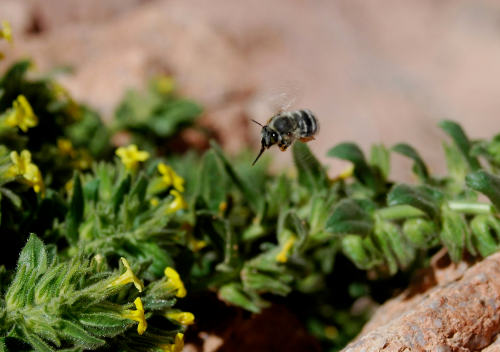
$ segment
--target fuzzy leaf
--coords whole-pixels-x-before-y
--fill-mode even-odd
[[[60,334],[66,339],[76,343],[79,346],[89,349],[94,349],[99,346],[101,346],[106,342],[103,340],[95,337],[87,332],[84,328],[77,324],[73,322],[66,320],[60,320]]]
[[[366,270],[370,268],[372,263],[371,256],[368,250],[365,248],[363,238],[358,235],[347,235],[342,238],[341,243],[342,251],[357,267],[361,269]]]
[[[429,217],[434,218],[439,215],[439,203],[438,199],[442,197],[439,191],[428,187],[417,187],[404,184],[397,184],[392,188],[387,197],[387,203],[391,206],[407,204],[421,210],[426,213]]]
[[[489,173],[483,170],[478,170],[478,171],[471,173],[466,176],[466,182],[467,186],[486,195],[491,201],[495,206],[497,210],[500,209],[500,177]]]
[[[345,160],[352,162],[354,165],[354,173],[357,178],[364,184],[369,187],[373,189],[377,188],[376,180],[372,170],[368,164],[362,151],[355,143],[346,142],[337,145],[329,150],[327,153],[328,156]]]
[[[84,326],[86,330],[98,336],[113,336],[122,332],[127,328],[128,322],[124,319],[116,314],[108,312],[101,312],[97,312],[81,313],[78,316],[78,321]]]
[[[403,143],[399,143],[392,148],[392,150],[409,158],[414,161],[413,169],[414,173],[418,176],[421,181],[425,183],[429,180],[429,173],[426,165],[418,153],[414,148],[407,144]]]
[[[426,219],[418,218],[408,219],[404,222],[403,227],[403,232],[411,244],[417,248],[428,248],[436,244],[436,242],[438,231],[434,222]]]
[[[439,125],[453,140],[467,161],[470,168],[474,171],[480,168],[479,160],[471,154],[471,144],[468,138],[463,130],[460,125],[453,121],[448,120],[444,120],[439,123]]]
[[[66,231],[68,239],[74,245],[78,240],[79,234],[78,232],[79,226],[83,219],[84,208],[84,204],[83,191],[79,174],[75,173],[73,180],[73,192],[69,207],[69,210],[66,216]]]
[[[352,199],[342,199],[335,207],[332,214],[326,223],[326,230],[333,233],[340,234],[356,234],[365,235],[371,232],[374,224],[370,214],[361,206],[361,201]]]
[[[121,182],[116,190],[113,195],[111,200],[112,208],[115,214],[117,213],[121,206],[123,202],[125,195],[129,192],[131,185],[131,177],[129,173]]]
[[[294,162],[298,172],[298,177],[299,183],[305,187],[310,191],[320,191],[327,188],[328,184],[328,178],[326,172],[321,164],[312,153],[307,145],[301,142],[296,142],[292,148]]]
[[[240,284],[235,283],[231,283],[220,287],[219,292],[219,297],[224,301],[234,304],[254,313],[259,313],[266,305],[259,303],[255,303],[251,296],[244,292]]]
[[[382,177],[385,181],[389,177],[390,169],[390,154],[387,148],[382,144],[378,144],[371,147],[370,160],[370,165],[381,174]]]
[[[241,191],[249,205],[252,210],[258,215],[263,215],[264,207],[264,199],[255,188],[251,187],[251,185],[244,181],[236,172],[229,161],[227,159],[221,149],[219,145],[213,141],[211,141],[210,144],[213,150],[221,162],[224,167],[226,172],[231,179],[235,186]]]
[[[442,216],[442,228],[440,236],[442,242],[448,250],[449,255],[453,262],[459,262],[461,259],[466,239],[469,235],[467,225],[461,214],[452,211],[445,207],[443,207]]]
[[[384,260],[387,265],[390,276],[396,274],[398,270],[398,264],[396,260],[395,254],[393,252],[391,248],[391,240],[390,238],[391,234],[387,232],[384,226],[377,225],[374,229],[373,236],[374,242],[377,248],[382,254]]]
[[[203,158],[201,169],[199,173],[198,192],[204,199],[211,211],[218,212],[221,203],[225,200],[228,190],[226,186],[226,175],[223,166],[213,150],[208,150]]]
[[[472,241],[479,252],[481,256],[485,257],[493,253],[498,249],[498,245],[497,241],[500,234],[500,225],[494,217],[490,215],[477,215],[470,223],[470,228],[473,235],[472,237]],[[496,234],[497,238],[494,238]]]

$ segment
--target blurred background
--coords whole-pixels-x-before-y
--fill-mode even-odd
[[[127,88],[144,86],[149,78],[158,74],[173,75],[181,93],[200,102],[206,108],[202,123],[215,129],[227,150],[234,152],[248,145],[258,152],[260,127],[248,121],[252,118],[265,123],[275,109],[270,102],[276,94],[287,93],[296,108],[309,108],[317,114],[321,127],[319,137],[309,144],[321,160],[332,166],[331,175],[339,171],[333,161],[325,156],[328,149],[341,141],[354,140],[366,149],[370,144],[384,142],[388,147],[403,140],[416,147],[435,173],[444,170],[440,141],[444,137],[436,125],[441,118],[458,120],[471,137],[487,137],[498,131],[500,110],[500,2],[492,0],[466,1],[420,1],[332,0],[259,0],[245,1],[223,0],[85,0],[0,0],[0,18],[10,20],[14,34],[14,46],[5,51],[8,58],[0,63],[0,70],[19,57],[32,56],[40,73],[68,64],[74,71],[59,78],[76,99],[90,104],[109,120]],[[394,156],[394,178],[410,179],[410,161]],[[278,165],[285,165],[292,159],[290,154],[272,150]]]

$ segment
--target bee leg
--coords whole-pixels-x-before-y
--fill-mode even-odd
[[[306,143],[304,142],[308,142],[312,140],[315,140],[314,136],[310,136],[308,137],[304,137],[299,139],[300,141]]]
[[[284,144],[280,145],[278,145],[279,149],[282,151],[286,151],[286,150],[288,147],[288,145]]]

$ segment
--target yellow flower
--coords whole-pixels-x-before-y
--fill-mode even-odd
[[[183,325],[192,325],[194,322],[195,317],[192,313],[188,312],[177,311],[173,311],[171,312],[167,312],[165,316],[169,319],[173,320]]]
[[[139,322],[137,330],[139,335],[142,335],[145,331],[147,327],[147,323],[145,318],[143,305],[141,300],[138,296],[134,301],[135,307],[136,305],[136,310],[125,310],[120,314],[123,318],[133,320]]]
[[[280,263],[286,263],[288,259],[288,254],[289,252],[296,240],[296,237],[292,235],[292,237],[291,235],[287,241],[286,241],[281,250],[276,257],[276,261]]]
[[[3,38],[10,43],[12,43],[12,32],[10,24],[8,21],[4,20],[3,22],[2,20],[2,28],[0,31],[0,38]]]
[[[92,157],[89,152],[85,149],[79,149],[77,152],[77,158],[73,163],[75,168],[82,170],[85,170],[90,168],[92,164]]]
[[[184,192],[184,179],[176,174],[174,170],[169,166],[163,163],[159,163],[158,166],[158,170],[162,176],[162,180],[165,187],[168,187],[173,186],[176,190],[180,192]]]
[[[189,244],[190,248],[193,252],[197,252],[207,246],[207,242],[203,240],[198,240],[194,238],[190,238],[189,240]]]
[[[44,186],[42,176],[40,171],[36,165],[31,162],[31,153],[27,150],[23,150],[20,155],[15,151],[10,152],[10,157],[13,164],[8,168],[6,175],[7,177],[11,177],[22,176],[26,182],[28,184],[33,187],[34,191],[38,194],[40,191],[44,192]]]
[[[59,151],[61,155],[67,155],[73,157],[74,157],[76,152],[74,148],[73,147],[72,143],[69,139],[63,138],[59,138],[57,141],[57,146]]]
[[[182,333],[177,333],[175,337],[175,339],[174,344],[168,344],[160,345],[160,348],[165,352],[180,352],[183,350],[184,344],[184,334]]]
[[[154,82],[154,85],[157,91],[162,94],[167,95],[173,92],[175,87],[175,81],[171,76],[167,76],[164,75],[157,77]]]
[[[150,203],[153,207],[157,207],[159,204],[159,199],[156,197],[154,197],[150,199]]]
[[[338,181],[343,180],[350,178],[353,174],[354,170],[354,165],[351,165],[347,167],[336,176],[332,179],[329,181],[332,183],[334,183]]]
[[[176,270],[170,267],[166,267],[164,271],[164,273],[168,280],[167,283],[167,288],[169,289],[176,290],[176,296],[180,298],[185,297],[187,292],[186,291],[185,287],[179,275]]]
[[[28,101],[24,95],[19,95],[13,103],[12,108],[7,112],[7,116],[5,122],[8,126],[13,127],[19,127],[23,132],[27,132],[28,128],[36,126],[38,123],[38,118],[34,113],[31,106]]]
[[[144,288],[143,282],[139,279],[137,277],[133,272],[127,260],[124,257],[120,257],[121,261],[123,265],[126,269],[126,272],[121,275],[116,279],[109,284],[108,287],[121,286],[132,282],[139,292],[142,292]]]
[[[145,151],[140,151],[135,144],[132,144],[127,147],[121,147],[116,150],[116,155],[119,156],[122,162],[128,170],[132,171],[136,170],[139,162],[143,162],[149,158],[149,153]]]
[[[170,194],[174,196],[174,200],[170,203],[166,211],[170,214],[182,209],[186,209],[187,208],[187,204],[180,193],[176,190],[175,189],[171,190]]]

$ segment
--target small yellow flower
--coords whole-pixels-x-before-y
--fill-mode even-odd
[[[194,252],[197,252],[203,248],[207,246],[207,242],[203,240],[198,240],[194,238],[190,238],[189,241],[189,245],[190,249]]]
[[[120,257],[121,261],[124,267],[126,268],[126,272],[121,275],[116,279],[109,284],[108,287],[110,287],[121,286],[132,282],[139,292],[142,292],[144,288],[143,282],[134,274],[127,260],[123,257]]]
[[[136,306],[136,310],[125,310],[120,314],[123,318],[133,320],[139,322],[138,326],[137,331],[139,335],[142,335],[145,331],[147,327],[147,323],[145,318],[143,305],[141,300],[140,297],[137,297],[134,302],[135,306]]]
[[[190,325],[194,324],[194,320],[195,318],[193,314],[189,312],[175,311],[171,311],[173,312],[167,312],[165,316],[169,319],[173,320],[183,325]]]
[[[170,191],[170,194],[174,196],[174,200],[170,203],[166,211],[170,214],[171,213],[177,212],[178,210],[185,209],[187,208],[187,204],[180,193],[176,190],[174,189]]]
[[[169,166],[163,163],[159,163],[158,166],[158,170],[162,176],[162,181],[165,187],[168,187],[173,186],[176,190],[180,192],[184,192],[184,179],[176,174],[174,170]]]
[[[183,350],[184,344],[184,334],[180,333],[176,333],[174,344],[168,344],[160,345],[160,348],[165,352],[180,352]]]
[[[150,199],[150,203],[153,207],[157,207],[159,204],[159,199],[156,197],[154,197]]]
[[[135,144],[132,144],[127,147],[121,147],[116,150],[116,155],[120,158],[122,162],[128,170],[133,171],[137,169],[138,163],[147,160],[150,156],[148,152],[144,151],[140,151]]]
[[[15,151],[10,152],[10,157],[13,164],[8,168],[6,175],[7,177],[11,177],[22,176],[26,182],[28,184],[33,187],[34,191],[38,193],[42,191],[42,195],[44,191],[44,186],[42,176],[40,171],[36,165],[31,162],[31,153],[27,150],[23,150],[20,154]]]
[[[30,104],[24,95],[19,95],[13,103],[12,108],[7,112],[7,116],[5,122],[8,126],[13,127],[19,127],[23,132],[27,132],[28,128],[35,127],[38,123],[38,118],[34,113]]]
[[[179,275],[176,270],[170,267],[166,267],[164,271],[164,273],[168,280],[167,283],[167,288],[169,289],[176,290],[176,296],[180,298],[181,298],[186,296],[187,292],[183,283]]]
[[[154,86],[158,92],[162,94],[167,95],[173,92],[175,88],[175,80],[170,76],[163,75],[158,77],[154,80]]]
[[[224,214],[224,213],[227,209],[227,202],[224,201],[220,203],[218,209],[219,207],[219,212],[220,214]]]
[[[10,24],[8,21],[4,20],[3,22],[2,20],[2,28],[0,31],[0,38],[4,38],[7,42],[12,43],[12,32]]]
[[[290,236],[288,240],[286,241],[281,250],[276,257],[276,261],[280,263],[286,263],[288,259],[288,254],[289,252],[296,240],[296,236]]]
[[[57,146],[60,154],[62,155],[66,155],[71,157],[75,157],[76,152],[70,140],[65,138],[59,138],[57,141]]]
[[[351,165],[347,167],[336,176],[332,179],[329,181],[332,183],[334,183],[338,181],[347,179],[351,177],[352,177],[354,170],[354,165]]]
[[[92,164],[93,160],[92,157],[89,152],[85,149],[79,148],[81,149],[76,150],[75,157],[75,158],[72,163],[74,167],[80,170],[85,170],[90,168]]]

